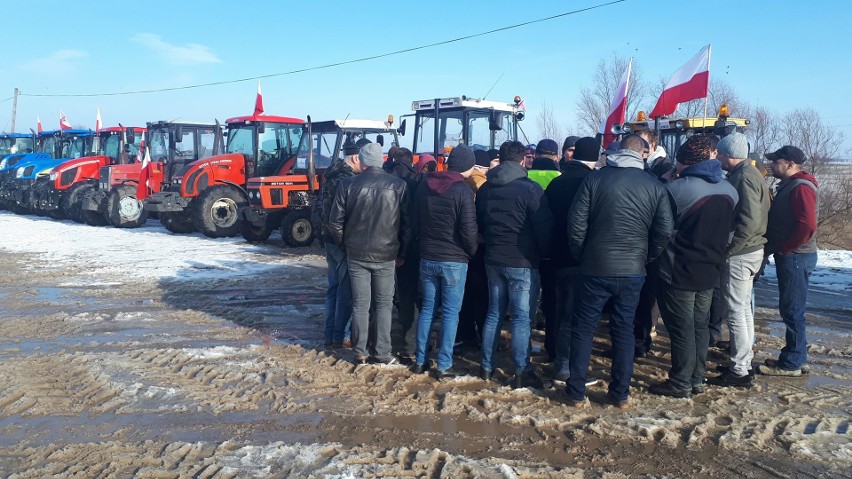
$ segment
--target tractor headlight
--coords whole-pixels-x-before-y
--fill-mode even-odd
[[[23,167],[19,167],[16,171],[16,178],[21,178],[23,177],[25,168]]]
[[[1,160],[0,161],[0,169],[2,169],[6,168],[7,163],[7,159],[5,158]]]
[[[50,181],[56,181],[58,178],[60,174],[56,171],[54,171],[50,173],[49,178]]]

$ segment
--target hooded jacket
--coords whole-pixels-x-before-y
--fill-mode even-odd
[[[580,161],[571,160],[565,163],[562,169],[562,175],[552,180],[545,191],[549,206],[553,214],[554,222],[551,257],[554,268],[578,267],[580,263],[578,259],[571,255],[568,245],[568,220],[570,212],[570,206],[584,179],[595,170]]]
[[[691,291],[702,291],[714,288],[719,280],[734,226],[734,211],[739,199],[736,190],[725,180],[719,160],[711,159],[691,165],[682,170],[679,178],[666,184],[671,200],[675,224],[672,239],[659,263],[659,279],[677,289]]]
[[[672,213],[665,186],[644,171],[644,165],[640,154],[631,150],[620,150],[606,158],[608,167],[591,172],[583,181],[570,207],[568,235],[570,251],[574,258],[580,258],[581,274],[588,276],[608,276],[613,277],[644,276],[647,272],[645,266],[661,254],[669,240],[672,229]]]
[[[328,228],[328,220],[336,191],[340,182],[344,179],[355,175],[354,171],[348,164],[341,160],[337,160],[325,172],[323,176],[323,182],[320,193],[312,210],[312,221],[316,230],[319,234],[320,239],[324,242],[333,242],[333,238]]]
[[[466,263],[476,253],[478,230],[477,226],[473,191],[464,182],[464,178],[459,172],[445,171],[428,174],[418,187],[415,197],[414,215],[412,219],[414,241],[419,241],[420,258],[433,261]]]
[[[487,173],[487,181],[478,191],[476,197],[476,211],[479,229],[485,239],[485,260],[487,265],[527,268],[538,268],[540,259],[548,256],[550,250],[553,218],[542,188],[527,177],[527,170],[518,162],[505,161]]]
[[[777,188],[775,197],[770,209],[766,236],[768,241],[765,248],[766,253],[778,253],[784,255],[795,253],[811,253],[817,251],[816,232],[819,208],[818,189],[818,183],[814,176],[802,170],[779,184]]]
[[[647,170],[659,178],[673,168],[673,165],[671,161],[667,156],[665,149],[662,146],[658,145],[653,152],[652,151],[646,161],[647,166]]]
[[[733,238],[728,249],[728,256],[747,254],[761,249],[766,242],[765,235],[767,229],[768,215],[771,203],[769,190],[760,172],[748,161],[743,161],[728,172],[727,180],[736,190],[739,196],[739,201],[735,213]]]
[[[345,248],[349,259],[367,262],[386,262],[405,257],[410,240],[411,230],[408,205],[408,190],[405,182],[375,166],[370,166],[358,175],[342,180],[337,189],[329,216],[328,228],[334,243]]]

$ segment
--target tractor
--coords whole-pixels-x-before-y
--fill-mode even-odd
[[[18,154],[33,153],[35,146],[35,134],[15,133],[2,133],[0,136],[0,158],[13,154]]]
[[[412,102],[415,120],[415,126],[412,150],[415,154],[415,161],[419,161],[419,154],[426,153],[432,154],[436,159],[439,171],[445,169],[444,163],[447,152],[458,144],[465,144],[472,149],[487,149],[498,148],[505,141],[518,139],[519,121],[524,120],[525,114],[521,106],[522,102],[520,97],[516,96],[512,104],[486,100],[475,99],[462,96],[456,97],[417,101]]]
[[[213,156],[219,152],[222,139],[221,129],[215,124],[160,121],[147,123],[145,146],[152,159],[145,167],[140,161],[102,166],[99,173],[99,181],[83,200],[82,209],[92,215],[98,215],[114,227],[133,228],[144,225],[150,213],[144,206],[143,200],[137,198],[138,185],[143,175],[147,180],[147,187],[151,192],[158,193],[178,179],[190,163]],[[177,233],[187,233],[196,231],[193,223],[177,214],[161,213],[158,218],[167,230]]]
[[[93,156],[96,145],[94,132],[90,130],[76,130],[72,129],[54,132],[50,137],[44,138],[43,151],[48,152],[52,150],[56,153],[50,158],[44,157],[37,154],[26,155],[13,167],[15,172],[14,176],[3,183],[0,196],[19,213],[25,213],[31,211],[35,206],[32,195],[36,180],[41,175],[48,175],[53,168],[69,160],[86,156]]]
[[[355,142],[363,138],[382,145],[386,151],[393,145],[399,145],[398,134],[404,134],[404,124],[398,129],[392,128],[394,118],[390,115],[387,121],[346,119],[310,123],[310,145],[300,150],[294,167],[287,175],[253,177],[248,180],[247,188],[249,204],[238,211],[242,220],[240,232],[248,242],[266,241],[274,230],[280,229],[282,240],[288,245],[294,247],[308,246],[313,242],[314,234],[310,211],[320,186],[318,180],[321,171],[329,167],[334,160],[339,158],[345,141]],[[313,182],[309,180],[312,162],[317,173]]]
[[[146,198],[144,204],[145,209],[169,217],[179,217],[184,224],[190,223],[207,237],[227,237],[239,234],[241,226],[238,211],[249,204],[245,187],[249,178],[271,176],[286,176],[296,167],[297,153],[303,148],[302,143],[308,141],[307,126],[304,121],[296,118],[258,114],[227,119],[227,142],[226,153],[195,161],[186,165],[184,169],[174,175],[172,181],[165,189]],[[312,176],[314,172],[309,170],[308,175]]]
[[[97,133],[97,156],[86,156],[66,161],[53,168],[49,174],[42,174],[37,177],[32,193],[34,210],[38,212],[46,212],[48,216],[55,218],[67,217],[78,222],[85,222],[90,225],[101,226],[108,224],[104,217],[82,209],[82,199],[95,188],[98,182],[101,167],[114,164],[126,164],[136,157],[145,131],[145,128],[126,128],[119,126],[100,129]]]
[[[26,148],[22,151],[13,152],[3,156],[0,160],[0,209],[10,209],[17,210],[15,202],[8,199],[13,199],[14,194],[12,190],[16,172],[17,165],[23,161],[27,161],[37,159],[49,159],[55,157],[57,144],[54,140],[55,131],[47,131],[49,132],[31,133],[34,140],[34,144],[32,150]]]

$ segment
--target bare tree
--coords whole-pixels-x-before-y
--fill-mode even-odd
[[[608,115],[610,105],[630,60],[613,54],[610,58],[600,60],[596,68],[592,81],[592,86],[580,88],[580,96],[576,105],[581,123],[580,127],[584,129],[584,133],[592,135],[598,133],[601,125]],[[635,118],[639,105],[643,104],[647,90],[647,86],[643,78],[638,63],[634,60],[628,92],[627,111],[627,119]]]
[[[782,117],[780,123],[780,143],[799,147],[805,154],[813,173],[818,174],[826,165],[841,157],[841,150],[844,140],[844,134],[837,129],[823,122],[820,114],[812,108],[806,107],[796,109]]]
[[[558,144],[564,137],[564,129],[556,119],[552,108],[545,103],[544,103],[538,113],[536,119],[536,123],[541,138],[546,139],[544,138],[556,140]]]
[[[768,151],[772,151],[778,147],[780,134],[778,122],[776,115],[764,107],[757,107],[753,111],[750,117],[746,117],[750,120],[749,126],[746,131],[752,146],[751,150],[761,157]]]

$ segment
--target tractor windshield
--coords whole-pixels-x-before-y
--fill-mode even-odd
[[[229,127],[227,153],[240,153],[245,156],[247,165],[254,165],[254,171],[249,171],[251,176],[272,176],[279,172],[288,160],[293,159],[300,148],[305,127],[301,124],[295,124],[264,122],[262,131],[258,133],[257,124],[235,125]],[[291,164],[290,168],[296,166]]]
[[[63,138],[61,146],[61,151],[60,158],[79,158],[88,155],[91,143],[91,137],[84,137],[75,136],[68,138]]]
[[[56,154],[57,142],[56,137],[50,136],[48,137],[44,137],[41,141],[39,151],[45,153],[49,154],[53,158],[57,158]]]
[[[166,128],[162,129],[153,129],[149,130],[147,138],[151,160],[151,161],[166,162],[168,159],[168,144],[169,130]]]
[[[120,151],[120,135],[116,134],[109,134],[103,139],[101,147],[101,154],[109,157],[114,160],[118,159]]]
[[[25,138],[6,138],[0,139],[0,157],[10,154],[21,153],[29,153],[33,151],[33,141],[31,137]]]

